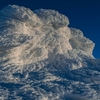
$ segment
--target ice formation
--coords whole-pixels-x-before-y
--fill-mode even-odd
[[[15,99],[18,100],[27,100],[25,99],[34,100],[78,100],[76,99],[85,100],[100,100],[100,84],[99,86],[100,80],[100,70],[99,66],[100,64],[100,60],[93,57],[92,52],[94,48],[94,43],[83,35],[83,33],[78,29],[68,27],[69,22],[68,18],[64,15],[56,11],[52,10],[41,9],[33,11],[27,8],[14,5],[9,5],[0,10],[0,92],[0,98],[11,100]],[[6,95],[1,93],[6,92]],[[11,91],[13,91],[12,93],[11,95]],[[16,89],[19,88],[19,90]]]

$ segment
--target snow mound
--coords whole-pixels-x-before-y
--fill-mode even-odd
[[[83,100],[90,100],[91,98],[94,100],[99,100],[100,86],[100,60],[93,57],[92,52],[94,48],[95,44],[90,40],[84,36],[82,32],[78,29],[68,27],[69,22],[68,18],[64,15],[56,11],[52,10],[41,9],[33,11],[27,8],[14,5],[9,5],[0,10],[0,95],[0,99],[13,100],[27,100],[25,99],[34,100],[69,100],[74,100],[78,99]]]
[[[48,58],[52,59],[55,58],[55,55],[60,54],[65,54],[69,51],[67,50],[71,50],[75,49],[79,51],[83,51],[91,55],[94,47],[94,43],[90,40],[86,38],[82,35],[82,32],[76,29],[71,29],[67,26],[69,23],[68,18],[65,16],[61,14],[56,11],[50,10],[46,10],[42,9],[34,11],[36,13],[34,13],[30,10],[26,8],[13,5],[14,6],[9,5],[1,10],[0,13],[0,19],[1,23],[0,28],[0,43],[1,51],[2,53],[6,52],[6,56],[3,56],[8,59],[9,57],[9,63],[14,63],[22,65],[26,64],[30,64],[34,62],[40,61]]]
[[[94,48],[94,43],[90,40],[88,38],[84,37],[82,32],[80,30],[73,28],[71,28],[71,37],[69,41],[73,49],[79,50],[89,53],[91,56],[92,54],[92,52]]]
[[[53,27],[57,29],[58,28],[66,26],[69,24],[69,21],[67,17],[63,15],[58,12],[53,10],[39,9],[40,10],[36,10],[34,11],[43,22],[44,24],[48,24],[53,26]]]

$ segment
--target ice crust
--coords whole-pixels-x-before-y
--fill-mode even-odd
[[[69,23],[67,16],[61,14],[57,11],[53,10],[41,9],[33,11],[27,8],[21,6],[13,5],[9,5],[0,10],[0,95],[3,100],[27,100],[25,99],[34,100],[89,100],[100,100],[100,95],[99,97],[100,91],[100,60],[93,57],[92,53],[95,45],[90,39],[86,38],[83,34],[79,29],[73,28],[68,27]],[[1,94],[5,92],[7,94]],[[11,91],[13,91],[12,93],[11,95]],[[19,90],[16,89],[19,88]]]

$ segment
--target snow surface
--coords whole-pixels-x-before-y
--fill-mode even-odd
[[[0,10],[0,100],[100,100],[100,59],[93,58],[92,52],[94,48],[95,44],[90,40],[84,36],[82,32],[78,29],[68,27],[69,21],[67,17],[63,15],[56,11],[52,10],[41,9],[33,11],[27,8],[14,5],[9,5]]]

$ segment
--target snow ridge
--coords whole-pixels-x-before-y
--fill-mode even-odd
[[[100,78],[100,70],[99,66],[100,64],[100,60],[93,57],[92,52],[94,48],[95,44],[90,40],[84,36],[82,32],[78,29],[68,27],[69,22],[68,18],[64,15],[56,11],[52,10],[41,9],[33,11],[27,8],[14,5],[9,5],[0,10],[0,91],[1,89],[0,95],[2,99],[12,100],[14,99],[19,100],[23,100],[27,99],[32,100],[70,100],[87,100],[91,99],[96,100],[100,100],[100,95],[99,97],[100,90],[99,86]],[[2,94],[4,91],[7,95]],[[11,95],[11,90],[13,92]],[[19,88],[19,91],[16,89]]]

